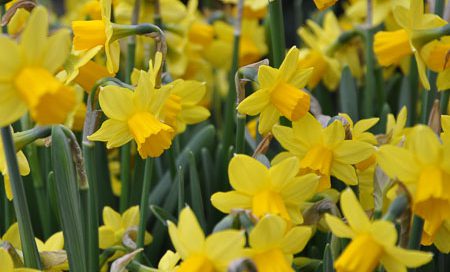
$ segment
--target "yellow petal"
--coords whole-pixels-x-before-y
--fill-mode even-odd
[[[426,68],[425,64],[421,58],[418,52],[416,50],[415,55],[416,60],[417,64],[417,67],[419,75],[420,80],[423,86],[426,90],[430,90],[430,84],[428,80],[428,78],[426,74]]]
[[[292,157],[285,160],[270,168],[269,172],[273,188],[277,188],[281,189],[285,185],[289,183],[291,179],[295,177],[298,173],[300,164],[299,165],[299,161],[296,157]]]
[[[299,55],[299,51],[294,45],[288,52],[279,69],[279,76],[288,82],[291,77],[292,77],[298,66]]]
[[[361,120],[356,123],[353,128],[353,131],[357,133],[361,133],[366,131],[368,130],[378,123],[379,119],[378,117],[374,118],[370,118]]]
[[[414,127],[410,135],[409,140],[410,146],[413,151],[418,159],[424,164],[438,164],[441,159],[442,146],[439,141],[438,136],[432,131],[430,127],[423,125],[419,125]]]
[[[180,118],[187,124],[195,124],[203,121],[207,119],[210,115],[210,114],[209,110],[203,107],[199,106],[194,106],[194,107],[183,109],[181,113],[180,114]]]
[[[105,249],[112,246],[116,244],[116,237],[115,233],[113,229],[107,226],[102,226],[100,227],[99,228],[99,246],[101,249]]]
[[[396,244],[397,240],[397,232],[393,223],[387,221],[379,220],[374,222],[371,226],[371,230],[372,236],[378,243],[382,244],[386,244],[392,246]]]
[[[300,89],[303,89],[308,83],[313,74],[314,68],[312,67],[310,68],[304,69],[300,69],[293,75],[289,81],[289,85],[290,84]]]
[[[257,249],[261,251],[270,249],[280,244],[284,236],[286,229],[287,225],[285,220],[278,216],[266,215],[260,220],[250,233],[249,238],[249,243],[252,248]]]
[[[111,73],[115,73],[119,70],[120,54],[120,45],[118,41],[115,41],[110,44],[111,43],[106,43],[105,48],[105,52],[107,56],[107,63],[106,61],[108,71]]]
[[[245,244],[245,237],[243,231],[231,230],[226,230],[211,234],[206,240],[205,245],[205,252],[208,256],[214,263],[219,263],[219,266],[225,266],[231,261],[237,258],[242,256],[242,250]]]
[[[295,227],[288,231],[288,232],[283,238],[281,242],[280,246],[285,254],[295,254],[303,250],[307,243],[311,237],[312,231],[310,227],[302,226],[298,226],[300,227]]]
[[[205,240],[205,236],[194,214],[190,208],[186,206],[181,212],[179,216],[178,228],[179,238],[188,252],[191,253],[200,252],[204,245]],[[174,245],[178,252],[178,247],[174,244]]]
[[[23,52],[27,58],[27,63],[30,65],[38,65],[42,59],[41,60],[42,54],[45,49],[48,32],[48,15],[46,9],[41,6],[36,7],[38,8],[33,9],[27,24],[21,36],[21,45]]]
[[[259,84],[262,89],[269,88],[276,83],[276,81],[279,71],[276,69],[266,65],[263,65],[259,67],[258,74],[258,80]]]
[[[380,261],[383,266],[386,270],[388,272],[407,272],[407,270],[406,266],[399,262],[396,259],[389,255],[383,255]]]
[[[265,166],[257,160],[251,157],[244,155],[239,154],[233,157],[230,162],[228,170],[229,177],[231,186],[237,191],[243,193],[251,195],[256,193],[267,186],[269,181],[268,179],[269,175],[269,171],[266,166]]]
[[[105,206],[103,210],[103,219],[105,226],[107,226],[114,230],[117,230],[121,228],[121,224],[122,218],[121,220],[121,215],[108,206]]]
[[[354,234],[354,233],[350,227],[346,225],[343,221],[335,216],[329,214],[325,214],[325,220],[332,233],[336,236],[340,238],[353,238]]]
[[[447,69],[442,72],[438,74],[437,81],[436,83],[439,91],[443,91],[449,89],[450,89],[450,69]]]
[[[336,161],[332,163],[331,170],[331,175],[334,176],[345,183],[349,185],[354,185],[358,184],[358,179],[354,167],[348,164],[345,164]]]
[[[121,121],[126,121],[133,112],[133,93],[130,89],[114,86],[108,86],[101,89],[99,96],[99,102],[102,110],[109,118]]]
[[[339,162],[346,164],[355,164],[360,162],[368,158],[373,154],[375,150],[372,145],[367,143],[358,141],[350,140],[346,140],[338,144],[334,150],[334,159]]]
[[[30,172],[30,168],[27,160],[23,152],[22,151],[18,151],[16,155],[17,155],[18,165],[19,163],[19,169],[20,175],[25,176],[29,174]]]
[[[302,157],[306,154],[308,147],[297,139],[294,134],[294,132],[292,128],[287,127],[279,125],[275,125],[272,130],[272,132],[277,141],[279,142],[284,149],[288,150],[294,154],[295,154],[300,157]]]
[[[182,97],[183,103],[184,104],[191,105],[195,105],[199,103],[204,97],[206,93],[206,85],[205,83],[193,80],[188,80],[175,84],[176,85],[172,88],[171,93],[176,95]]]
[[[139,225],[140,216],[139,211],[139,206],[136,205],[136,206],[131,207],[124,212],[121,219],[121,224],[124,229],[125,229]]]
[[[240,113],[244,114],[253,115],[251,116],[256,115],[260,113],[268,104],[270,101],[270,97],[269,92],[265,89],[261,89],[254,92],[254,93],[247,97],[239,104],[237,108]]]
[[[352,190],[348,188],[341,193],[341,208],[344,215],[352,229],[359,233],[364,232],[370,230],[370,222],[366,214],[363,210]]]
[[[394,258],[400,263],[408,267],[412,267],[413,268],[421,266],[431,261],[434,255],[430,252],[425,252],[414,250],[409,250],[398,247],[393,246],[391,247],[385,247],[386,253]]]
[[[290,182],[282,189],[281,194],[286,203],[295,204],[299,205],[304,202],[310,199],[315,193],[319,184],[320,177],[316,174],[310,173],[296,178]]]
[[[419,170],[419,166],[412,156],[412,154],[406,150],[395,146],[387,145],[383,145],[379,150],[377,154],[377,161],[380,166],[387,175],[391,177],[396,177],[405,182],[417,180],[420,174]]]
[[[10,226],[4,235],[3,234],[2,240],[7,241],[13,245],[16,249],[21,249],[21,241],[19,232],[18,223],[16,222]]]
[[[64,246],[64,239],[62,231],[58,232],[49,237],[45,243],[43,249],[43,251],[54,251],[63,250]]]
[[[0,68],[0,82],[5,81],[12,78],[17,72],[20,67],[20,62],[18,61],[20,58],[19,48],[15,42],[11,39],[5,36],[0,36],[0,61],[3,65]]]
[[[258,132],[262,135],[264,135],[271,131],[273,126],[278,123],[280,115],[278,111],[274,106],[270,105],[270,106],[265,107],[263,111],[261,112],[259,120]]]
[[[292,125],[295,137],[299,139],[303,144],[310,146],[316,143],[321,143],[323,139],[322,127],[320,123],[315,118],[312,114],[308,113],[303,117],[297,121],[293,122],[292,121]]]
[[[26,104],[22,100],[19,93],[15,90],[13,86],[9,84],[4,84],[0,83],[0,91],[2,94],[0,98],[0,126],[6,126],[18,120],[22,116],[26,113],[27,109]]]
[[[14,265],[12,259],[9,254],[5,249],[1,248],[0,249],[0,271],[9,272],[13,272],[14,270]]]
[[[107,142],[107,147],[108,149],[121,146],[133,139],[133,137],[129,130],[127,123],[111,119],[107,119],[109,120],[104,121],[100,128],[93,134],[87,137],[91,141],[102,141]]]
[[[324,143],[328,148],[332,149],[339,144],[345,139],[345,131],[341,121],[335,120],[334,122],[325,128],[323,132],[324,136]]]
[[[217,192],[211,196],[211,202],[213,206],[219,210],[224,213],[230,213],[234,209],[248,209],[252,207],[252,200],[250,196],[234,191],[228,192]]]
[[[59,69],[60,69],[67,59],[70,52],[71,41],[70,40],[70,32],[66,29],[61,29],[52,35],[47,41],[45,49],[43,53],[44,54],[43,61],[42,65],[53,74]]]

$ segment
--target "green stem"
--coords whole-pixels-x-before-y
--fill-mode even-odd
[[[127,143],[121,147],[120,151],[120,177],[121,183],[120,206],[120,212],[122,213],[127,209],[129,200],[130,182],[130,169],[131,165],[130,161],[131,151],[131,143]]]
[[[408,74],[409,83],[411,98],[411,107],[407,109],[408,113],[408,126],[411,126],[415,124],[417,120],[418,116],[417,115],[417,108],[419,92],[419,85],[418,80],[419,78],[417,65],[415,57],[411,57],[410,63],[409,76]]]
[[[88,218],[88,227],[87,231],[88,241],[88,271],[99,271],[99,241],[98,234],[99,220],[98,216],[99,212],[98,210],[97,191],[98,186],[96,170],[95,153],[94,145],[86,140],[83,143],[83,152],[85,160],[85,168],[88,179],[89,184],[88,197],[88,212],[87,210]]]
[[[139,263],[134,260],[128,264],[126,268],[130,271],[133,272],[151,272],[155,271],[155,270],[149,267],[143,265]]]
[[[245,153],[245,133],[246,119],[246,115],[238,113],[237,114],[237,123],[236,142],[236,153],[242,154]]]
[[[424,221],[423,219],[416,215],[414,215],[408,244],[408,248],[410,249],[417,250],[420,248],[420,244],[422,236]]]
[[[450,96],[449,90],[447,90],[442,92],[441,91],[441,95],[440,104],[441,114],[447,114],[449,98]]]
[[[431,71],[428,71],[428,77],[430,84],[430,89],[429,91],[425,90],[423,91],[422,98],[422,108],[421,123],[426,124],[428,123],[428,120],[432,105],[434,100],[438,97],[436,84],[437,74]]]
[[[386,214],[383,218],[383,220],[394,222],[395,222],[396,219],[400,217],[407,207],[408,205],[408,197],[404,194],[402,194],[397,197],[390,205]]]
[[[374,104],[376,105],[383,102],[381,97],[377,97],[376,102],[378,103],[374,103],[376,89],[375,88],[376,84],[375,83],[375,60],[373,50],[373,31],[369,29],[364,33],[365,41],[365,51],[366,69],[364,97],[363,116],[367,118],[374,116],[375,112],[374,108]]]
[[[137,248],[144,248],[144,240],[146,229],[148,215],[149,207],[149,197],[152,185],[152,178],[154,159],[152,158],[147,158],[146,160],[145,167],[143,185],[140,206],[140,218],[137,237]],[[142,252],[137,257],[138,260],[142,259]]]
[[[272,1],[269,1],[269,10],[271,41],[273,53],[273,67],[279,67],[283,61],[285,54],[286,45],[285,44],[283,12],[282,7],[282,0],[276,0]]]
[[[7,168],[9,175],[10,183],[13,195],[14,196],[13,201],[15,211],[18,223],[25,265],[32,268],[41,269],[41,263],[35,240],[25,191],[20,174],[11,130],[9,126],[1,128],[1,132],[6,162],[7,160]]]

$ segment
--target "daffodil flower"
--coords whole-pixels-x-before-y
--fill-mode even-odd
[[[114,86],[107,86],[101,89],[99,96],[99,102],[101,108],[108,118],[96,132],[87,138],[92,141],[103,141],[107,142],[107,148],[112,148],[121,146],[133,139],[135,140],[138,146],[138,152],[142,158],[153,157],[158,157],[167,149],[171,146],[174,129],[160,120],[159,115],[165,101],[170,93],[167,86],[164,86],[160,89],[155,89],[152,80],[141,70],[138,84],[134,92],[126,88]]]
[[[448,57],[450,50],[450,36],[445,36],[438,40],[434,40],[431,42],[424,45],[421,50],[420,53],[421,58],[423,59],[427,67],[431,70],[438,73],[436,84],[439,91],[444,91],[450,88],[450,62]]]
[[[206,88],[205,84],[197,81],[189,80],[185,81],[180,79],[169,84],[172,88],[169,96],[165,102],[162,111],[163,121],[174,128],[178,134],[184,132],[187,125],[199,123],[207,119],[210,115],[209,110],[202,106],[198,105],[202,100],[206,93]]]
[[[347,45],[334,52],[329,52],[330,47],[334,45],[339,37],[343,32],[334,13],[330,11],[325,14],[322,27],[312,20],[307,20],[307,27],[300,27],[297,31],[298,34],[308,47],[300,49],[299,62],[299,68],[305,68],[314,67],[311,78],[308,83],[308,88],[314,88],[322,80],[326,87],[332,91],[336,89],[340,81],[342,66],[348,65],[354,77],[360,77],[362,73],[361,65],[359,60],[358,53],[359,49],[351,45]]]
[[[111,73],[115,73],[119,70],[120,52],[120,45],[118,40],[113,38],[113,25],[111,22],[111,0],[100,0],[101,10],[101,20],[77,21],[72,21],[72,27],[74,35],[73,44],[75,50],[88,50],[100,46],[104,47],[107,58],[106,64],[109,72]]]
[[[292,121],[298,120],[308,112],[310,105],[310,98],[309,94],[302,90],[306,85],[312,74],[312,68],[302,69],[298,68],[299,50],[293,46],[289,51],[279,69],[264,65],[260,66],[258,73],[258,80],[260,89],[257,90],[251,95],[246,98],[238,105],[237,109],[241,114],[256,115],[260,113],[258,131],[262,134],[267,134],[278,121],[281,115]]]
[[[407,250],[396,246],[397,240],[397,232],[394,224],[388,221],[379,220],[371,222],[357,200],[351,189],[346,189],[341,194],[340,202],[342,211],[348,224],[347,226],[341,219],[329,214],[325,214],[325,219],[333,234],[341,238],[347,238],[352,240],[335,262],[334,266],[337,272],[373,272],[380,262],[388,272],[406,271],[406,267],[418,267],[427,263],[432,259],[432,254],[414,250]]]
[[[432,244],[434,244],[439,251],[446,254],[450,253],[450,241],[448,238],[450,235],[450,219],[445,219],[442,223],[437,230],[435,235],[434,236],[434,237],[429,236],[426,232],[423,233],[421,243],[426,246],[428,246]]]
[[[211,198],[212,205],[224,213],[229,213],[234,209],[249,209],[256,217],[261,218],[267,214],[278,215],[289,222],[296,224],[300,224],[304,221],[300,209],[302,204],[313,196],[316,191],[319,181],[319,177],[314,174],[308,174],[303,176],[297,177],[300,165],[298,159],[294,157],[284,160],[268,169],[267,167],[255,159],[248,156],[239,154],[233,157],[230,162],[228,172],[231,186],[233,187],[234,191],[214,193]]]
[[[273,129],[273,134],[283,147],[289,151],[289,155],[298,157],[300,164],[300,173],[317,173],[321,178],[318,190],[321,191],[331,187],[330,176],[334,176],[347,184],[352,185],[358,184],[358,180],[353,165],[361,162],[370,157],[374,152],[374,147],[367,143],[361,141],[351,140],[345,140],[345,131],[341,121],[336,120],[324,129],[319,122],[309,113],[300,120],[292,123],[292,128],[277,125]],[[288,155],[281,153],[281,155]]]
[[[426,73],[426,67],[424,61],[420,55],[421,46],[414,37],[414,36],[421,31],[428,29],[436,28],[447,24],[447,22],[435,14],[424,13],[424,4],[422,0],[411,0],[408,8],[398,4],[394,9],[393,13],[397,23],[401,26],[402,29],[391,32],[379,31],[374,38],[374,50],[380,64],[386,66],[397,63],[404,57],[414,53],[421,82],[425,89],[430,90],[430,85]]]
[[[14,264],[12,259],[8,252],[3,248],[0,248],[0,271],[5,272],[15,272],[13,271],[22,272],[38,272],[39,270],[28,268],[14,268]]]
[[[13,40],[5,36],[0,37],[0,61],[1,65],[0,72],[0,126],[6,126],[16,121],[29,110],[32,118],[39,124],[55,124],[64,122],[68,114],[75,107],[75,94],[72,88],[66,86],[53,76],[62,66],[69,54],[70,40],[68,30],[60,30],[48,38],[48,15],[46,9],[42,7],[36,7],[32,12],[27,24],[21,36],[19,45]]]
[[[404,105],[397,115],[396,119],[392,113],[388,114],[386,129],[386,134],[388,138],[388,142],[387,143],[391,144],[396,145],[400,143],[406,139],[404,138],[408,135],[409,129],[409,128],[404,127],[406,126],[407,118],[407,109]]]
[[[122,240],[125,233],[133,228],[138,228],[140,218],[139,213],[139,206],[134,206],[129,208],[121,215],[109,207],[107,205],[103,210],[103,217],[104,225],[99,227],[99,248],[104,249],[116,245],[122,244]],[[144,244],[146,245],[150,244],[152,240],[152,236],[147,232],[145,232]]]
[[[286,271],[294,271],[292,265],[293,255],[303,250],[311,236],[312,232],[311,227],[302,226],[298,226],[290,228],[285,220],[280,217],[273,215],[266,215],[261,219],[251,231],[249,235],[249,242],[250,248],[246,253],[252,258],[259,272]]]
[[[206,238],[194,214],[190,208],[186,207],[180,213],[177,227],[173,222],[168,221],[170,238],[174,247],[183,260],[177,271],[180,272],[225,272],[232,261],[240,257],[244,257],[243,249],[245,242],[244,232],[235,230],[227,230],[213,233]]]
[[[412,129],[406,141],[406,149],[390,145],[382,145],[377,155],[377,160],[380,166],[387,175],[392,178],[397,178],[407,186],[413,196],[412,211],[425,220],[424,230],[429,236],[433,237],[437,230],[444,220],[450,218],[450,155],[447,143],[442,144],[439,140],[437,135],[427,126],[419,125]]]

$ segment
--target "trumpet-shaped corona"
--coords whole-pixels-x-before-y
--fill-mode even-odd
[[[377,56],[379,64],[383,66],[388,66],[393,64],[397,64],[405,57],[410,55],[414,52],[411,47],[408,34],[406,30],[402,29],[390,32],[382,31],[376,33],[374,39],[374,51]]]

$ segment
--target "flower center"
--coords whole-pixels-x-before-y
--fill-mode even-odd
[[[212,262],[205,256],[201,254],[196,254],[194,255],[189,257],[184,261],[181,264],[177,271],[180,272],[212,272],[216,271]]]
[[[275,214],[280,216],[289,221],[291,220],[284,202],[281,196],[277,193],[270,190],[266,190],[258,193],[253,197],[252,204],[252,211],[254,215],[260,218],[266,214]]]
[[[142,158],[153,157],[157,157],[161,155],[164,150],[170,147],[173,134],[173,129],[169,126],[161,122],[154,117],[151,113],[147,112],[136,112],[128,121],[128,126],[138,146],[138,152]]]
[[[41,125],[50,124],[63,123],[65,120],[68,114],[75,106],[75,93],[73,89],[65,85],[59,81],[49,72],[45,69],[41,68],[30,68],[29,67],[21,70],[16,76],[14,80],[15,86],[21,97],[27,105],[34,120]]]
[[[96,46],[105,44],[107,39],[106,34],[106,28],[105,23],[101,20],[92,20],[90,21],[73,21],[72,26],[74,37],[73,42],[75,50],[83,50],[90,49]]]
[[[191,26],[189,30],[188,35],[189,40],[196,44],[199,44],[203,46],[207,46],[213,41],[214,35],[214,30],[212,26],[208,24],[200,23],[196,22],[191,25]]]
[[[271,91],[271,100],[272,104],[276,107],[281,114],[293,122],[297,120],[308,112],[310,105],[310,99],[309,95],[305,92],[289,84],[285,83],[280,83]]]
[[[178,96],[174,94],[171,94],[166,101],[163,107],[164,121],[167,125],[168,124],[173,127],[176,127],[177,122],[176,122],[178,114],[180,113],[182,108],[181,103],[181,97]]]
[[[413,208],[415,212],[426,220],[427,224],[426,223],[427,228],[426,232],[430,235],[433,236],[443,221],[450,216],[450,176],[437,167],[431,166],[432,167],[425,168],[420,175],[416,190]]]
[[[252,258],[257,267],[258,271],[263,272],[279,271],[282,272],[294,271],[281,250],[277,248],[271,249],[261,253],[252,256]]]
[[[413,53],[409,40],[409,35],[404,29],[400,29],[402,30],[387,32],[381,31],[376,34],[374,38],[374,50],[377,56],[379,63],[383,66],[388,66],[392,64],[397,64],[404,57],[409,55]]]
[[[331,187],[330,178],[330,173],[331,165],[333,157],[333,152],[321,145],[316,145],[308,151],[304,158],[300,162],[300,174],[314,173],[320,176],[319,185],[317,191],[321,191]]]
[[[337,272],[351,272],[370,271],[374,271],[383,253],[383,249],[370,235],[366,234],[361,234],[356,237],[346,248],[337,260],[334,265]]]

